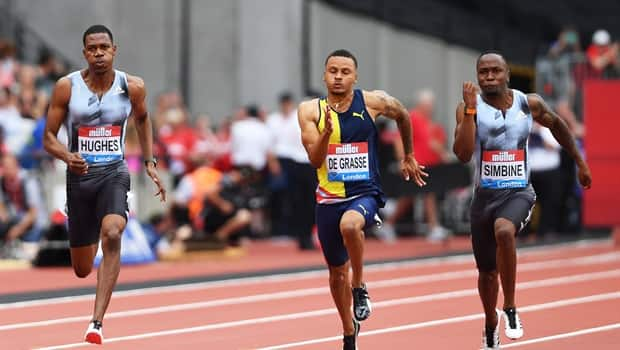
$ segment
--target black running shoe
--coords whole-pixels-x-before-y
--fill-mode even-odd
[[[365,284],[362,284],[360,288],[352,288],[353,302],[353,308],[354,316],[357,321],[363,321],[367,319],[370,315],[372,310],[372,306],[370,300]]]
[[[357,320],[353,319],[354,331],[355,332],[351,335],[347,335],[343,336],[343,350],[355,350],[357,349],[356,344],[357,337],[359,333],[360,329],[360,324]]]
[[[497,317],[497,323],[495,327],[485,327],[483,332],[482,341],[482,350],[493,350],[500,349],[500,338],[499,333],[500,319],[501,321],[500,315],[500,311],[496,309]]]

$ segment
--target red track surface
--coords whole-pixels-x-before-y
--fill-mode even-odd
[[[115,294],[104,322],[105,349],[285,349],[341,349],[340,324],[330,297],[325,272],[318,272],[203,284]],[[620,250],[608,242],[520,251],[517,298],[525,329],[525,336],[515,342],[502,337],[503,348],[542,349],[620,349]],[[362,349],[479,349],[483,319],[476,288],[476,275],[472,259],[468,256],[461,258],[435,259],[428,261],[383,265],[367,268],[365,277],[374,305],[373,316],[363,323],[358,345]],[[92,308],[92,297],[65,301],[50,301],[33,304],[0,305],[0,349],[67,348],[93,348],[80,343]]]
[[[220,253],[199,254],[195,259],[185,259],[185,261],[163,262],[152,264],[122,267],[118,283],[185,278],[209,275],[261,271],[272,269],[310,267],[324,264],[323,255],[318,251],[298,251],[292,242],[255,241],[245,247],[232,251],[232,254]],[[75,287],[94,287],[96,280],[96,273],[92,273],[85,279],[76,278],[71,270],[66,268],[45,268],[41,269],[30,269],[25,276],[23,269],[0,271],[0,294],[4,294]],[[434,244],[421,239],[400,239],[397,244],[385,244],[375,240],[367,240],[365,253],[367,260],[409,258],[414,255],[419,256],[430,256],[453,251],[467,251],[471,250],[469,240],[463,237],[457,237],[444,244]],[[24,276],[30,280],[24,283]]]

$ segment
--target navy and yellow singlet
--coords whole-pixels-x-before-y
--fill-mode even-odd
[[[373,119],[366,108],[362,91],[355,89],[352,102],[348,110],[340,114],[331,110],[333,132],[330,136],[327,155],[321,167],[317,169],[318,185],[316,192],[317,203],[326,204],[342,202],[366,195],[376,196],[380,202],[383,202],[383,193],[380,187],[380,178],[377,151],[378,133]],[[320,97],[319,102],[319,112],[318,128],[321,133],[325,126],[325,119],[326,97]]]

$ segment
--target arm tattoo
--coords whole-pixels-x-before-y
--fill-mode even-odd
[[[405,156],[413,152],[412,145],[412,129],[411,124],[408,113],[404,106],[396,99],[392,97],[381,97],[385,100],[385,105],[384,114],[389,117],[396,120],[397,124],[400,134],[404,149]]]
[[[550,108],[542,98],[538,96],[538,106],[535,108],[539,110],[537,113],[538,117],[536,120],[542,125],[549,128],[552,128],[556,118],[559,118]]]
[[[385,115],[395,119],[398,119],[401,115],[406,114],[407,114],[407,112],[403,105],[396,99],[390,96],[391,97],[381,97],[384,101],[385,105],[385,112],[384,110]]]
[[[578,164],[582,161],[581,155],[578,149],[574,139],[567,125],[561,117],[551,110],[547,104],[539,96],[538,101],[539,105],[535,107],[536,115],[535,120],[545,127],[549,128],[555,138],[558,142],[571,156]]]

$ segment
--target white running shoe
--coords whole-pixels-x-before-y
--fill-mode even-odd
[[[518,339],[522,337],[524,333],[521,321],[518,313],[516,308],[509,308],[504,310],[503,312],[505,324],[505,334],[508,338],[513,339]]]
[[[437,226],[430,230],[430,231],[427,236],[427,240],[430,242],[434,242],[435,243],[445,241],[449,236],[449,231],[445,228],[441,226]]]
[[[397,235],[394,226],[390,224],[385,223],[380,226],[374,227],[374,232],[378,239],[384,242],[389,243],[395,243],[397,239]]]
[[[500,349],[500,344],[499,327],[501,318],[500,311],[496,309],[497,319],[497,324],[492,333],[487,331],[486,326],[483,332],[482,341],[482,350],[491,350]]]
[[[87,330],[84,338],[86,342],[94,344],[102,344],[103,342],[103,338],[102,325],[101,321],[99,321],[93,320],[95,321],[91,321]]]

